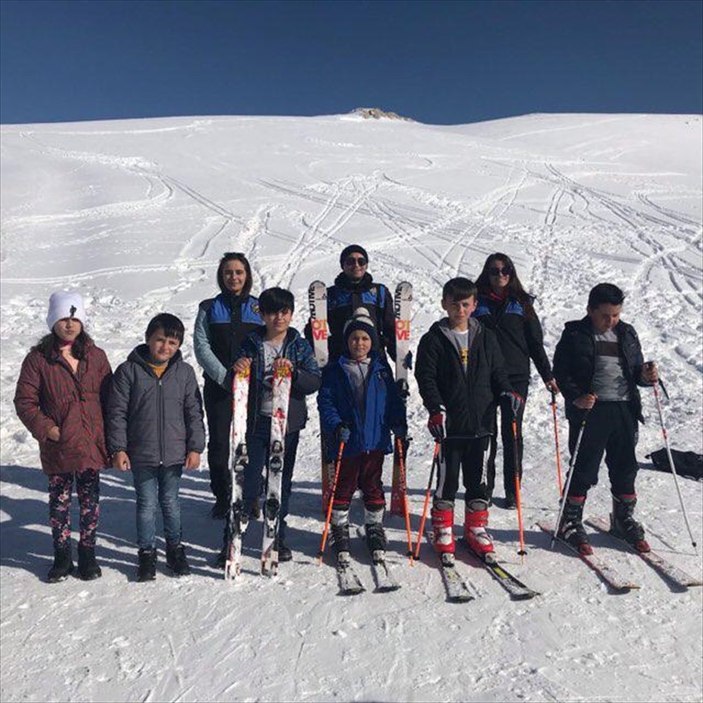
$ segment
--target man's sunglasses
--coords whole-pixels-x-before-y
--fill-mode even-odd
[[[502,268],[496,267],[491,267],[488,271],[489,275],[493,276],[497,276],[501,275],[510,276],[513,272],[511,267],[507,266]]]
[[[350,256],[345,259],[345,265],[351,266],[358,265],[359,267],[363,267],[367,265],[367,259],[363,257],[354,257]]]

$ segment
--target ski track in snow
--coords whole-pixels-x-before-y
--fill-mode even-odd
[[[2,599],[0,697],[4,700],[589,701],[701,701],[701,588],[676,593],[648,566],[601,535],[592,536],[596,549],[642,586],[639,591],[614,597],[585,565],[549,544],[535,522],[554,518],[557,506],[553,430],[547,395],[535,373],[526,412],[523,501],[528,557],[520,563],[515,513],[493,508],[490,526],[505,566],[543,595],[514,603],[487,572],[458,555],[458,567],[478,596],[469,604],[446,603],[443,583],[425,542],[421,562],[407,566],[403,521],[389,517],[389,561],[402,589],[377,595],[362,543],[353,543],[365,594],[340,599],[330,553],[316,566],[321,526],[319,486],[319,425],[314,404],[300,443],[289,522],[294,558],[272,581],[259,576],[260,522],[245,536],[243,578],[229,585],[210,564],[219,546],[222,523],[211,521],[207,469],[185,475],[181,492],[184,534],[194,574],[179,580],[169,577],[161,556],[156,584],[135,584],[134,495],[129,476],[103,473],[98,553],[104,578],[87,584],[75,578],[51,587],[41,582],[50,564],[45,478],[38,469],[37,445],[15,416],[12,401],[19,366],[30,345],[43,333],[48,295],[57,288],[76,288],[85,296],[92,333],[115,367],[141,339],[148,319],[164,309],[176,313],[191,330],[199,300],[214,295],[216,264],[223,251],[244,251],[252,262],[255,292],[272,285],[290,287],[296,295],[295,327],[307,321],[306,286],[314,277],[332,282],[343,246],[358,241],[368,249],[373,278],[392,287],[405,278],[414,284],[413,345],[440,313],[441,286],[451,275],[477,276],[488,253],[503,250],[514,258],[525,286],[535,294],[550,358],[565,321],[583,316],[588,291],[597,281],[615,281],[628,292],[623,317],[637,326],[646,357],[657,359],[671,397],[664,410],[674,447],[702,452],[703,249],[700,166],[692,169],[688,156],[701,148],[698,116],[537,116],[452,128],[320,118],[216,118],[3,127],[1,359],[0,579]],[[657,551],[691,574],[702,573],[701,557],[693,555],[670,475],[647,470],[645,455],[663,444],[650,391],[642,392],[648,421],[640,432],[639,514]],[[432,450],[416,385],[411,377],[409,481],[413,530],[418,527]],[[679,480],[698,542],[701,536],[701,483]],[[605,470],[587,505],[594,515],[609,512]],[[656,159],[648,152],[661,141],[675,146]],[[359,524],[363,511],[356,500],[351,518]],[[195,365],[188,334],[183,355]],[[561,446],[566,448],[566,424],[560,414]]]

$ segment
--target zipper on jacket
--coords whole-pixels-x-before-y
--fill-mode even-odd
[[[164,443],[164,411],[163,392],[162,379],[158,378],[158,390],[159,416],[158,426],[160,453],[160,466],[164,465],[165,450]]]

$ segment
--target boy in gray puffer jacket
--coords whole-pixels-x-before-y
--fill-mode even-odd
[[[138,581],[154,580],[156,563],[155,533],[157,502],[162,510],[166,543],[166,563],[177,577],[190,573],[181,539],[180,503],[178,493],[182,469],[198,469],[205,441],[201,396],[194,371],[183,359],[179,349],[184,335],[184,327],[180,319],[165,312],[151,319],[146,331],[146,343],[135,348],[114,374],[108,407],[107,439],[113,467],[123,471],[131,470],[137,495],[137,538],[139,549]]]

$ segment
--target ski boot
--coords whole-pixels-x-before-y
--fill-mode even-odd
[[[141,548],[138,553],[138,564],[137,581],[142,582],[155,580],[156,576],[156,569],[157,553],[155,548]]]
[[[488,523],[488,502],[483,499],[475,498],[466,503],[464,530],[464,537],[469,547],[475,554],[488,563],[493,563],[495,560],[495,553],[493,543],[491,537],[485,529]]]
[[[72,561],[71,548],[71,544],[69,540],[65,545],[55,545],[54,550],[54,561],[52,566],[48,573],[47,578],[47,583],[56,583],[64,580],[73,572],[74,566]]]
[[[376,510],[365,509],[365,529],[367,545],[374,561],[384,559],[387,542],[385,532],[382,523],[384,512],[383,508]]]
[[[86,547],[79,543],[78,548],[78,571],[81,579],[87,581],[96,579],[102,576],[101,568],[97,563],[95,559],[95,551],[94,547]]]
[[[586,496],[567,496],[563,511],[562,518],[558,529],[557,536],[571,545],[581,554],[585,555],[589,555],[593,553],[587,534],[583,525],[583,510]]]
[[[610,530],[612,534],[623,539],[632,545],[638,552],[645,553],[650,551],[650,547],[645,538],[645,534],[642,524],[636,521],[633,516],[634,511],[637,501],[636,494],[630,494],[616,496],[612,493],[613,503],[613,511],[610,516],[611,526]]]
[[[439,555],[444,565],[453,565],[454,561],[455,544],[453,532],[454,514],[454,504],[450,501],[438,500],[433,503],[431,514],[431,518],[433,533],[433,546],[435,550]]]
[[[348,562],[350,549],[349,520],[349,508],[345,509],[333,509],[331,520],[331,534],[333,546],[337,554],[338,560],[340,560],[342,554],[346,554],[346,559]]]
[[[166,549],[166,564],[172,571],[174,576],[184,576],[190,574],[190,568],[185,555],[185,549],[183,545],[179,543],[174,544],[167,542]]]

